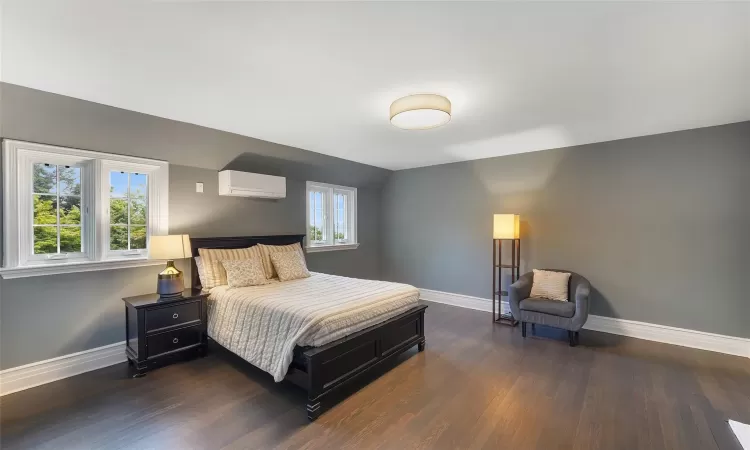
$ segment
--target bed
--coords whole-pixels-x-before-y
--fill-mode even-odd
[[[426,305],[418,304],[418,291],[406,285],[356,279],[313,273],[310,278],[255,287],[229,289],[224,286],[213,288],[209,300],[209,337],[215,342],[272,375],[276,381],[288,380],[306,390],[308,395],[306,407],[308,419],[314,420],[332,404],[335,393],[370,371],[415,346],[421,351],[425,349],[424,316]],[[246,248],[260,243],[268,245],[302,244],[306,235],[276,235],[271,236],[203,238],[191,238],[192,253],[197,256],[199,248]],[[316,328],[289,328],[298,334],[268,333],[268,327],[276,330],[297,319],[295,314],[309,314]],[[194,258],[191,264],[191,280],[194,288],[202,288]]]

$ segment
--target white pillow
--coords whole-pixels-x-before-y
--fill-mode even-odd
[[[568,301],[568,284],[571,273],[540,270],[533,269],[533,282],[530,297],[537,297],[561,301]]]

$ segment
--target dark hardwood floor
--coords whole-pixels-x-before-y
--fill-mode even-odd
[[[750,424],[750,363],[748,359],[591,332],[581,332],[581,346],[570,349],[563,333],[537,327],[537,333],[561,340],[536,337],[521,338],[520,330],[492,324],[489,314],[432,303],[427,311],[427,349],[424,353],[407,352],[386,372],[322,415],[315,423],[308,423],[304,409],[305,393],[288,383],[274,384],[271,377],[219,348],[205,358],[164,367],[140,379],[131,379],[124,363],[0,398],[0,447],[11,448],[226,448],[249,449],[282,448],[487,449],[741,449],[725,422],[729,417]]]

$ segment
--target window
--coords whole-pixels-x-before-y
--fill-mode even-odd
[[[356,231],[357,209],[357,189],[353,188],[314,182],[307,182],[307,211],[308,237],[307,252],[335,250],[354,249],[358,247]]]
[[[6,278],[143,265],[148,255],[148,237],[153,234],[167,234],[168,163],[159,161],[7,140],[3,142],[4,216],[4,263],[0,274]]]
[[[120,251],[124,254],[138,254],[147,250],[147,228],[148,206],[147,202],[148,182],[148,176],[144,174],[121,171],[109,171],[109,215],[110,219],[109,238],[109,252],[115,252]]]
[[[81,257],[84,253],[82,240],[81,183],[81,167],[43,163],[34,163],[33,168],[33,185],[32,190],[33,200],[33,257],[29,259],[39,260],[44,258],[75,257]]]

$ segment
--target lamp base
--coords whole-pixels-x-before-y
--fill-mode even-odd
[[[158,275],[157,288],[157,293],[162,297],[176,297],[181,295],[184,289],[184,283],[183,272],[178,269],[174,266],[174,261],[171,260],[167,262],[167,268]]]

